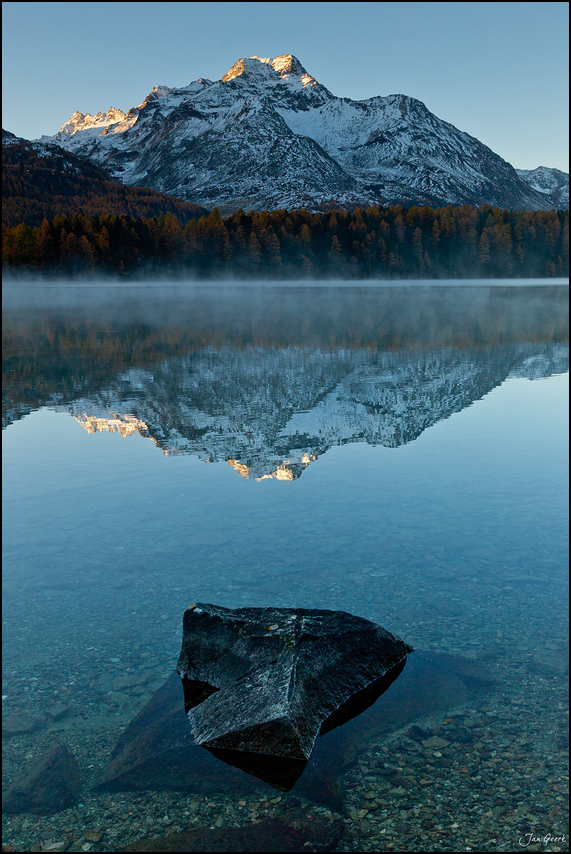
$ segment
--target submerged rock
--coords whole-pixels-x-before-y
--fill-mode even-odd
[[[34,731],[42,725],[42,719],[28,715],[19,715],[19,714],[2,719],[2,736],[7,737],[26,734]]]
[[[308,764],[299,760],[301,772],[292,784],[295,794],[341,812],[344,808],[344,778],[361,754],[380,738],[439,711],[450,714],[459,706],[474,700],[476,693],[489,689],[493,680],[483,680],[489,670],[482,664],[450,655],[443,659],[441,654],[423,651],[410,654],[401,676],[363,713],[332,731],[320,733]],[[193,741],[184,710],[183,691],[178,673],[174,671],[168,679],[120,736],[110,762],[97,786],[105,790],[174,790],[207,794],[232,794],[235,798],[254,792],[267,794],[273,790],[265,783],[237,768],[220,761]],[[479,667],[481,680],[474,679],[474,667]],[[239,751],[226,751],[236,757]]]
[[[80,771],[73,755],[64,745],[58,744],[39,756],[23,774],[15,779],[3,796],[2,810],[7,813],[29,812],[42,815],[58,812],[72,805],[79,795],[80,787]]]
[[[276,608],[246,608],[232,609],[196,603],[184,613],[182,648],[177,668],[183,680],[185,705],[195,742],[211,750],[258,754],[306,762],[310,757],[315,740],[323,726],[329,730],[353,716],[352,710],[340,711],[355,695],[402,664],[413,648],[377,624],[341,611]],[[383,691],[392,680],[390,676],[379,688]],[[393,679],[403,669],[393,671]]]
[[[193,828],[180,833],[173,833],[158,839],[142,840],[118,850],[128,852],[270,852],[327,851],[338,850],[338,845],[343,833],[343,825],[341,820],[323,815],[308,817],[305,810],[293,807],[277,818],[269,818],[240,827],[204,828]]]
[[[174,669],[164,685],[156,691],[151,699],[125,729],[119,738],[109,763],[98,782],[98,787],[107,790],[175,790],[211,793],[260,791],[261,784],[244,774],[220,762],[211,754],[194,743],[184,709],[184,696],[179,674]]]

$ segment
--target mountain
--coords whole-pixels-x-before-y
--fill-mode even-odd
[[[94,116],[75,112],[55,136],[42,139],[89,158],[125,184],[149,187],[209,207],[217,206],[224,215],[243,209],[307,208],[311,210],[399,203],[437,206],[486,203],[512,209],[543,210],[555,206],[550,195],[531,186],[519,176],[514,168],[481,142],[433,115],[421,101],[404,95],[379,96],[360,101],[337,97],[310,75],[293,55],[283,55],[270,60],[254,56],[238,60],[218,82],[200,78],[182,89],[157,85],[141,104],[125,113],[114,108]]]
[[[127,186],[112,179],[107,172],[91,160],[68,151],[53,143],[29,142],[3,129],[2,134],[2,222],[9,227],[22,223],[31,226],[40,225],[44,217],[50,220],[59,214],[71,215],[78,213],[89,215],[114,214],[149,218],[156,215],[172,213],[183,222],[208,212],[204,208],[168,196],[154,190]]]
[[[569,174],[557,169],[541,166],[533,170],[526,170],[516,169],[517,174],[533,189],[547,195],[555,202],[558,209],[564,210],[569,208]]]

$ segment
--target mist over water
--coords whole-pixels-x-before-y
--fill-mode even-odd
[[[522,337],[542,322],[538,312],[551,314],[553,323],[559,314],[561,327],[555,334],[564,334],[568,315],[565,287],[569,280],[514,280],[418,281],[339,282],[220,282],[173,284],[162,282],[158,284],[86,282],[82,285],[56,282],[46,286],[43,281],[25,280],[13,286],[8,282],[2,294],[6,329],[16,324],[63,318],[85,323],[144,322],[158,328],[172,327],[209,335],[248,334],[281,336],[285,346],[304,342],[324,344],[332,333],[340,340],[343,333],[347,342],[371,341],[378,345],[395,330],[421,346],[431,341],[436,344],[453,344],[456,339],[474,343],[473,320],[480,323],[483,335],[506,334],[505,324],[509,324],[509,333]]]

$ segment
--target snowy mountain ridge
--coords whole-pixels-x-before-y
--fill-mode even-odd
[[[512,166],[479,141],[432,114],[421,101],[404,95],[378,96],[360,101],[335,96],[307,72],[295,56],[288,54],[272,58],[240,58],[218,82],[200,78],[182,89],[156,85],[141,104],[125,113],[114,108],[94,116],[76,111],[55,136],[42,138],[95,161],[123,183],[149,187],[209,207],[216,206],[226,215],[240,208],[249,209],[355,207],[376,204],[491,204],[514,209],[547,209],[556,205],[550,194],[521,177]]]

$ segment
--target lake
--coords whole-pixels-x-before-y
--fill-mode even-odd
[[[3,321],[4,643],[3,725],[5,786],[58,741],[73,751],[83,782],[79,802],[49,816],[21,810],[5,817],[3,841],[17,851],[38,849],[114,851],[165,835],[175,851],[178,840],[191,829],[209,839],[254,822],[314,851],[315,826],[339,838],[327,851],[568,850],[567,810],[568,384],[568,281],[521,282],[279,283],[131,286],[22,283],[5,288]],[[180,650],[183,610],[198,601],[230,607],[279,606],[344,610],[379,623],[415,648],[410,661],[424,661],[434,679],[407,676],[415,697],[369,727],[356,723],[350,739],[336,730],[341,759],[331,772],[339,796],[334,802],[298,784],[289,793],[227,781],[173,783],[173,772],[134,787],[97,788],[120,736],[171,675]]]

